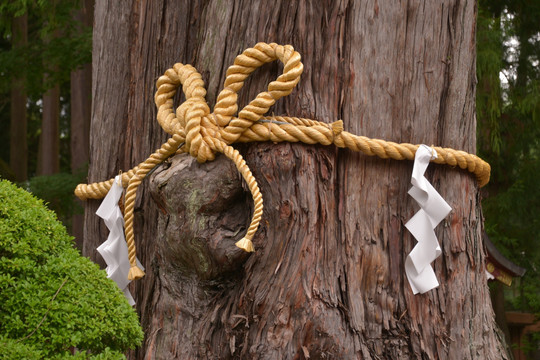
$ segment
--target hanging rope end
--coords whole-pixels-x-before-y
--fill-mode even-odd
[[[83,201],[88,199],[87,195],[86,194],[85,184],[78,184],[74,192],[74,193],[79,199]]]
[[[245,237],[234,244],[237,246],[237,247],[247,252],[254,252],[255,250],[253,244],[251,240]]]
[[[144,277],[145,274],[143,270],[142,270],[137,266],[132,266],[129,271],[128,276],[128,280],[133,281],[133,280],[137,280],[143,277]]]

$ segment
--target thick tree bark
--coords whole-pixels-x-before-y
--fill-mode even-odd
[[[20,78],[13,81],[11,92],[11,100],[10,147],[10,167],[14,174],[16,181],[21,182],[27,180],[28,176],[28,156],[27,133],[27,113],[26,109],[27,97],[25,89],[25,78]],[[13,19],[12,29],[13,35],[13,47],[24,46],[27,42],[27,14]]]
[[[71,169],[73,173],[83,170],[89,164],[89,140],[91,113],[92,68],[91,62],[71,72],[70,91],[71,114],[70,139],[71,161]],[[82,4],[81,8],[74,16],[75,20],[85,26],[93,26],[94,0],[85,0]],[[72,233],[78,248],[82,249],[83,241],[84,216],[81,214],[74,214],[72,218]]]
[[[428,176],[454,210],[436,230],[444,254],[433,265],[442,286],[423,295],[413,295],[404,273],[404,259],[416,242],[403,226],[419,208],[408,196],[412,163],[378,159],[332,147],[263,143],[238,146],[256,177],[264,197],[265,212],[254,242],[257,252],[248,256],[233,246],[248,225],[251,203],[232,164],[222,157],[202,166],[186,155],[174,157],[171,164],[161,165],[139,190],[135,218],[137,249],[148,274],[134,286],[146,339],[143,347],[129,355],[134,359],[240,358],[255,359],[338,358],[342,359],[415,358],[497,359],[506,357],[498,337],[485,276],[478,189],[473,177],[456,169],[431,165]],[[371,1],[307,2],[226,2],[208,1],[132,3],[97,2],[94,35],[94,68],[90,182],[105,179],[140,162],[167,138],[155,120],[156,111],[152,103],[155,79],[176,62],[191,63],[201,72],[208,88],[207,100],[212,108],[228,67],[242,50],[260,41],[292,44],[302,55],[305,68],[302,79],[291,95],[279,101],[270,112],[319,119],[328,123],[342,118],[346,129],[354,133],[399,142],[427,143],[475,152],[475,1],[426,2]],[[99,202],[87,203],[84,253],[98,260],[95,249],[106,237],[105,227],[94,214]],[[274,63],[256,71],[248,80],[239,97],[240,109],[280,73],[281,67]]]

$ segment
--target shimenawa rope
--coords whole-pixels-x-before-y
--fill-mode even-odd
[[[125,230],[130,262],[129,280],[135,280],[145,275],[137,266],[133,227],[133,212],[137,188],[148,173],[156,166],[172,155],[187,152],[201,163],[215,159],[215,153],[222,153],[233,161],[248,185],[254,201],[254,213],[246,235],[235,244],[246,251],[254,251],[252,239],[259,225],[263,209],[262,195],[255,179],[239,152],[230,145],[236,142],[272,141],[302,142],[308,144],[334,145],[371,155],[398,160],[413,160],[419,145],[407,143],[397,143],[355,135],[345,131],[341,120],[329,124],[309,119],[278,116],[262,117],[278,99],[290,94],[299,81],[303,68],[300,54],[289,45],[268,44],[260,42],[236,57],[233,65],[228,68],[223,90],[219,94],[212,113],[205,100],[206,91],[202,77],[193,66],[177,63],[157,80],[157,91],[155,95],[155,102],[158,110],[157,119],[162,128],[173,136],[146,160],[121,176],[123,186],[127,188],[125,198]],[[268,90],[260,93],[235,116],[238,110],[237,93],[243,87],[245,79],[257,68],[275,60],[280,60],[284,66],[282,74],[268,85]],[[434,162],[459,167],[475,174],[480,186],[486,185],[490,176],[490,165],[477,156],[449,148],[433,147],[439,156]],[[106,181],[90,184],[79,184],[74,192],[81,200],[103,198],[109,190],[115,178]],[[181,84],[186,99],[174,112],[172,99]]]

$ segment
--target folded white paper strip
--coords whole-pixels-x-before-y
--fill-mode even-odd
[[[116,176],[113,184],[107,195],[96,212],[97,215],[103,219],[110,232],[107,240],[96,249],[104,259],[107,265],[106,271],[109,278],[115,281],[126,297],[131,305],[136,304],[129,291],[128,285],[131,281],[127,279],[130,266],[128,255],[128,249],[124,235],[124,220],[120,209],[118,203],[123,191],[120,181],[120,176]],[[137,259],[138,266],[142,269],[144,268]]]
[[[418,242],[406,259],[405,266],[406,274],[414,294],[420,293],[424,293],[438,286],[439,284],[431,264],[441,253],[441,249],[439,245],[435,234],[434,229],[448,214],[451,210],[451,208],[424,176],[424,174],[431,159],[437,157],[436,151],[425,145],[421,145],[416,152],[415,157],[411,181],[413,186],[408,193],[419,204],[421,208],[405,225]]]

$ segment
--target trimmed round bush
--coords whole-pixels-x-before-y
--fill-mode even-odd
[[[143,335],[137,315],[115,283],[106,277],[106,273],[72,247],[72,240],[65,228],[57,219],[55,214],[44,206],[43,202],[5,180],[0,182],[0,359],[56,359],[60,358],[95,359],[121,359],[123,352],[141,344]]]

